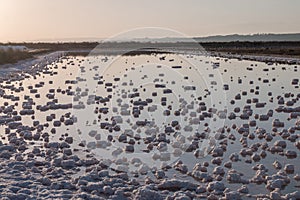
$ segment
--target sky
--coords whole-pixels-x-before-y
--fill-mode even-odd
[[[87,40],[93,38],[109,38],[126,33],[130,33],[136,29],[140,30],[149,27],[156,27],[156,30],[163,30],[159,33],[154,33],[160,36],[176,36],[180,35],[189,36],[202,36],[236,34],[275,33],[300,33],[300,0],[0,0],[0,42],[11,42],[59,40]],[[147,37],[148,35],[147,31],[139,35]]]

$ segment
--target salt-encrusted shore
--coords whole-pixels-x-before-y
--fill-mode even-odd
[[[285,199],[300,199],[299,189],[300,173],[298,164],[300,144],[299,138],[300,122],[299,64],[289,62],[288,57],[283,60],[289,64],[275,66],[278,58],[230,56],[208,58],[195,55],[183,55],[179,58],[173,55],[148,55],[144,64],[153,58],[159,79],[154,79],[155,90],[144,100],[141,93],[149,89],[129,78],[143,79],[152,78],[150,73],[144,73],[144,67],[134,70],[139,61],[136,57],[121,58],[118,62],[132,70],[132,74],[127,73],[122,84],[118,84],[121,78],[114,76],[111,83],[99,74],[99,69],[112,59],[104,56],[94,57],[95,64],[91,58],[73,57],[61,57],[65,52],[56,52],[38,60],[20,63],[4,69],[5,75],[1,80],[0,97],[0,118],[2,142],[0,142],[0,195],[2,199],[244,199],[248,198]],[[195,73],[185,74],[172,79],[168,75],[169,71],[163,71],[162,66],[169,62],[171,70],[195,70],[189,67],[195,59],[202,70],[207,70],[209,88],[202,93],[202,98],[193,98],[189,103],[189,96],[180,93],[179,104],[180,109],[176,110],[175,102],[169,103],[170,95],[182,87],[175,84],[181,79],[197,80],[192,78]],[[158,122],[139,120],[143,112],[158,112],[157,105],[167,108],[160,114],[166,118],[182,116],[188,120],[172,120],[157,132]],[[94,106],[90,115],[100,116],[99,121],[95,121],[96,130],[92,130],[78,134],[79,124],[81,110],[87,112],[89,106]],[[142,157],[124,159],[118,155],[131,155],[137,151],[140,143],[145,144],[144,155],[151,155],[150,160],[162,160],[162,166],[145,166]],[[201,142],[213,132],[213,121],[224,120],[214,135],[215,143],[211,145],[211,150],[207,156],[201,159]],[[220,88],[215,94],[226,94],[227,105],[222,109],[218,109],[212,104],[205,103],[205,98]],[[112,158],[97,154],[97,148],[106,150],[106,147],[116,147],[116,151],[106,151]],[[191,81],[189,85],[183,88],[187,92],[197,89],[200,83]],[[95,90],[87,85],[88,77],[97,84]],[[132,120],[129,124],[130,130],[122,130],[122,124],[127,123],[128,117]],[[111,111],[117,110],[118,115],[111,118],[105,116]],[[240,67],[237,59],[255,60],[260,62],[245,61]],[[167,153],[172,153],[177,158],[168,162]],[[200,133],[193,130],[199,123],[203,129]],[[137,167],[137,171],[126,170],[130,165]],[[181,157],[185,153],[191,155],[188,161]],[[223,82],[216,81],[219,71]],[[87,126],[92,127],[94,122],[84,122]],[[99,86],[104,92],[96,92]],[[108,108],[108,102],[112,102],[113,106]],[[158,95],[161,89],[164,96]],[[159,99],[158,105],[154,100]]]

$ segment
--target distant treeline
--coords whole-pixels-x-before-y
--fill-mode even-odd
[[[207,43],[201,43],[201,44],[205,50],[209,51],[222,52],[245,55],[244,54],[266,55],[274,55],[287,56],[300,57],[300,42],[211,42]]]
[[[147,47],[151,48],[162,47],[175,47],[182,46],[180,47],[189,46],[195,46],[197,43],[183,42],[176,42],[178,43],[168,42],[157,43],[149,42],[109,42],[105,43],[91,42],[68,42],[64,43],[12,43],[0,44],[1,45],[16,45],[25,46],[30,49],[47,49],[52,51],[65,50],[94,49],[99,43],[101,47],[114,48],[123,48],[124,46],[133,48],[137,47],[141,47],[145,48]],[[201,42],[197,44],[199,44],[204,48],[210,49],[221,48],[277,48],[281,47],[298,48],[300,47],[300,42],[298,41],[292,42],[294,41],[282,41],[260,42],[252,42],[237,41],[233,42]]]
[[[248,41],[243,42],[239,41],[234,41],[236,42],[202,42],[198,44],[200,44],[205,48],[271,48],[288,47],[292,48],[293,47],[299,48],[300,46],[300,41],[293,41],[295,42],[289,41],[282,41],[264,42],[246,42]]]
[[[10,45],[25,46],[30,50],[25,52],[12,50],[6,51],[0,50],[0,64],[13,63],[17,62],[17,61],[32,57],[37,54],[59,51],[69,51],[75,55],[87,55],[89,51],[98,46],[100,50],[99,52],[108,50],[112,52],[122,50],[126,52],[139,50],[142,49],[148,49],[147,52],[155,52],[155,49],[160,49],[164,50],[173,49],[186,50],[184,49],[203,50],[217,52],[223,52],[237,54],[279,55],[300,57],[300,41],[284,41],[262,42],[248,42],[244,41],[228,42],[202,42],[198,43],[192,42],[162,42],[158,43],[148,42],[135,42],[108,42],[104,43],[92,42],[82,42],[50,43],[12,43],[0,44],[1,45]],[[76,50],[79,50],[77,54]]]
[[[97,42],[84,42],[78,43],[74,42],[70,43],[69,42],[67,43],[11,43],[1,44],[0,42],[0,45],[16,45],[25,46],[30,49],[46,49],[52,51],[60,51],[66,50],[85,49],[91,49],[95,48],[98,44]]]

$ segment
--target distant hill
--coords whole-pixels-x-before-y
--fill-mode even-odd
[[[300,33],[293,33],[289,34],[263,34],[241,35],[237,34],[227,35],[219,35],[203,37],[183,38],[166,37],[162,38],[140,38],[132,39],[129,41],[142,42],[160,42],[164,43],[185,42],[191,42],[193,38],[194,39],[198,42],[230,42],[237,41],[246,42],[244,41],[252,42],[256,42],[285,41],[300,41]]]
[[[238,41],[243,42],[280,42],[284,41],[289,42],[300,42],[300,33],[292,33],[280,34],[266,33],[264,34],[254,34],[242,35],[238,34],[224,35],[218,35],[203,37],[170,37],[150,38],[146,37],[142,38],[110,38],[106,39],[102,38],[73,38],[51,39],[45,39],[41,40],[29,41],[26,43],[73,43],[71,44],[80,43],[85,43],[108,42],[139,42],[143,43],[152,42],[165,43],[188,42],[195,42],[193,41],[202,42],[234,42]],[[2,43],[0,41],[0,45],[5,44],[9,45],[10,43]],[[23,43],[11,43],[12,44],[25,44]]]
[[[250,41],[248,42],[257,41],[300,41],[300,33],[293,33],[291,34],[262,34],[244,35],[240,35],[236,34],[230,35],[222,35],[203,37],[197,37],[193,38],[197,41],[202,42],[222,42],[241,41]]]

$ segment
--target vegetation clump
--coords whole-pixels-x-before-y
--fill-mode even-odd
[[[0,65],[5,64],[15,63],[21,60],[27,59],[32,57],[32,56],[29,52],[25,51],[17,50],[10,48],[6,50],[1,50],[0,48]]]

